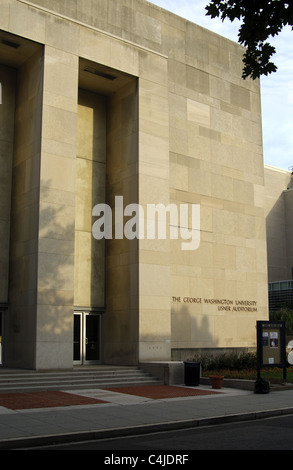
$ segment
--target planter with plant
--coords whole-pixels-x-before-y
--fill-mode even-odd
[[[220,389],[222,388],[222,384],[223,382],[224,376],[220,375],[214,375],[214,374],[209,376],[211,383],[213,389]]]

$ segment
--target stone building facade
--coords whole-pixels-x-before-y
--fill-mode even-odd
[[[0,72],[1,92],[0,119],[0,235],[1,245],[0,286],[2,361],[5,366],[42,370],[72,368],[73,364],[135,364],[145,361],[182,360],[200,350],[251,349],[256,345],[255,321],[268,319],[265,194],[259,81],[241,79],[243,49],[239,45],[143,0],[0,0]],[[101,221],[100,203],[111,209],[113,226],[112,237],[93,237],[93,225]],[[154,227],[156,214],[147,210],[155,206],[163,210],[160,221],[166,224],[166,237],[139,232],[133,221],[140,220],[140,227]],[[169,208],[189,209],[188,218],[169,219]],[[133,237],[124,235],[129,221]]]

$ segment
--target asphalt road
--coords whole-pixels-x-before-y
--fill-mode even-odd
[[[152,455],[155,450],[157,455],[164,455],[177,453],[179,456],[188,455],[188,451],[201,450],[293,450],[293,416],[285,416],[283,417],[271,418],[241,423],[218,425],[193,429],[156,433],[147,435],[77,443],[43,448],[43,450],[96,450],[104,451],[102,459],[108,456],[116,455],[115,451],[129,451],[127,455],[123,452],[123,455],[135,456],[135,452],[144,451],[146,455]],[[167,466],[169,462],[162,462],[148,462],[151,468],[155,466]],[[132,468],[139,466],[137,461],[137,465],[132,465]]]

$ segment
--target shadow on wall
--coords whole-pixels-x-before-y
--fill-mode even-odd
[[[7,366],[35,368],[36,364],[35,352],[37,345],[43,343],[44,347],[49,343],[57,345],[64,343],[72,344],[73,338],[73,324],[74,242],[74,201],[69,201],[69,194],[64,191],[55,192],[55,199],[53,198],[52,181],[46,181],[41,187],[42,199],[39,210],[39,217],[36,213],[37,205],[31,205],[27,207],[22,217],[14,217],[12,222],[13,244],[11,251],[10,280],[10,311],[7,317],[7,325],[5,343]],[[36,237],[38,225],[40,234],[39,241]]]
[[[281,194],[268,214],[266,218],[267,245],[268,267],[268,278],[269,282],[284,280],[291,278],[291,268],[287,264],[288,261],[287,256],[286,224],[286,216],[284,195],[282,192]]]
[[[43,322],[38,322],[40,331],[44,334],[63,335],[67,332],[71,334],[71,342],[72,338],[73,316],[72,318],[74,300],[73,296],[74,290],[74,241],[75,219],[75,205],[71,194],[64,191],[63,196],[59,190],[59,200],[53,201],[50,198],[51,187],[50,180],[42,188],[43,196],[40,208],[39,231],[39,253],[38,276],[38,305],[45,307],[46,315]]]
[[[172,360],[185,360],[192,359],[199,350],[214,347],[212,348],[217,348],[218,342],[211,333],[208,318],[202,313],[198,316],[195,311],[196,307],[194,305],[194,315],[191,314],[187,306],[183,306],[177,309],[173,304],[171,312],[171,324],[172,344],[179,344],[181,345],[185,343],[184,350],[182,346],[178,347],[172,347]]]

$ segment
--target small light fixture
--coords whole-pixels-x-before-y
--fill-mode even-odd
[[[6,39],[1,39],[1,43],[6,46],[16,49],[18,49],[20,46],[21,45],[17,43]]]
[[[116,76],[105,72],[103,72],[91,67],[86,67],[85,66],[84,71],[106,79],[109,80],[113,81],[114,80],[117,78]]]

